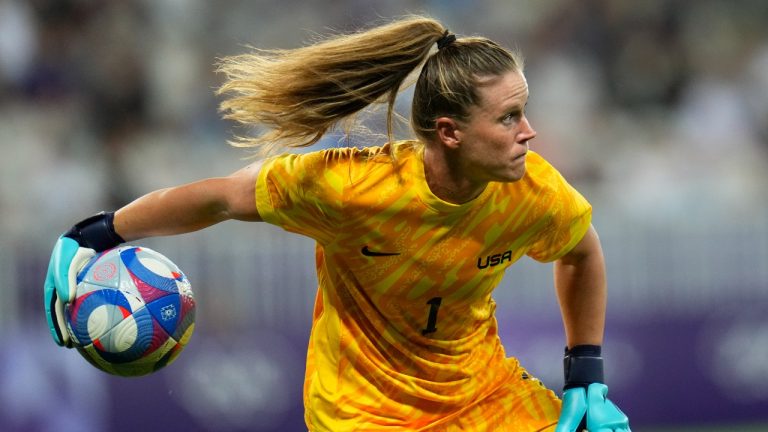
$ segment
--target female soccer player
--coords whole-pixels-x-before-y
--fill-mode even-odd
[[[53,338],[59,345],[72,345],[61,320],[62,306],[73,298],[75,271],[94,253],[140,238],[192,232],[229,219],[268,222],[315,239],[319,285],[307,357],[304,396],[306,424],[310,431],[397,430],[438,431],[521,431],[630,430],[626,416],[607,399],[600,356],[606,308],[605,266],[599,239],[591,223],[591,206],[549,163],[528,148],[536,134],[525,115],[528,89],[520,56],[483,37],[457,38],[432,18],[410,17],[354,34],[338,36],[295,50],[260,51],[224,59],[219,69],[228,77],[219,92],[230,96],[221,104],[226,117],[245,124],[265,126],[268,131],[235,144],[254,147],[309,146],[341,122],[377,100],[388,102],[387,126],[391,136],[394,99],[407,76],[421,66],[412,103],[411,124],[417,139],[366,148],[338,148],[299,155],[286,153],[246,167],[225,178],[213,178],[149,193],[115,212],[101,213],[79,222],[56,242],[45,287],[47,315]],[[507,357],[499,339],[492,292],[507,268],[524,254],[544,262],[555,261],[554,281],[566,332],[564,401],[527,373],[514,357]]]

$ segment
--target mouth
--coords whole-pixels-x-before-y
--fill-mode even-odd
[[[512,160],[515,161],[515,162],[524,160],[527,154],[527,152],[525,152],[517,156]]]

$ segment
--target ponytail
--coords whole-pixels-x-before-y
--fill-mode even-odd
[[[226,80],[216,93],[229,95],[220,105],[223,117],[245,125],[252,125],[265,128],[253,137],[237,137],[231,144],[240,147],[257,148],[265,154],[277,147],[303,147],[312,145],[337,124],[375,102],[387,102],[387,130],[391,141],[393,131],[394,105],[399,89],[408,75],[428,57],[435,42],[444,35],[445,29],[439,22],[429,18],[415,16],[357,33],[337,36],[309,46],[290,50],[255,50],[251,53],[223,58],[217,70],[225,75]]]

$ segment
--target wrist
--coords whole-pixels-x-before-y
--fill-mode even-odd
[[[74,239],[81,247],[91,248],[97,252],[108,250],[126,241],[115,231],[113,220],[114,220],[114,212],[101,212],[77,223],[62,236]]]
[[[601,347],[598,345],[577,345],[569,349],[566,347],[564,359],[564,390],[577,387],[587,388],[591,383],[604,383],[604,378],[603,359],[601,355]]]

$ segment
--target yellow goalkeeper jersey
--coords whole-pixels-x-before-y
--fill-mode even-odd
[[[299,155],[284,155],[264,161],[256,185],[257,208],[264,221],[315,239],[318,288],[307,358],[304,397],[307,427],[313,431],[442,430],[440,426],[478,406],[501,388],[517,383],[517,361],[506,356],[498,335],[492,292],[501,279],[505,269],[525,254],[539,261],[553,261],[568,252],[583,236],[590,224],[591,206],[548,162],[534,152],[528,152],[526,175],[514,183],[490,183],[476,199],[459,205],[442,201],[431,192],[424,177],[423,146],[411,140],[381,147],[332,149]],[[487,419],[505,417],[505,403],[496,401]],[[492,422],[472,425],[474,431],[494,430]]]

